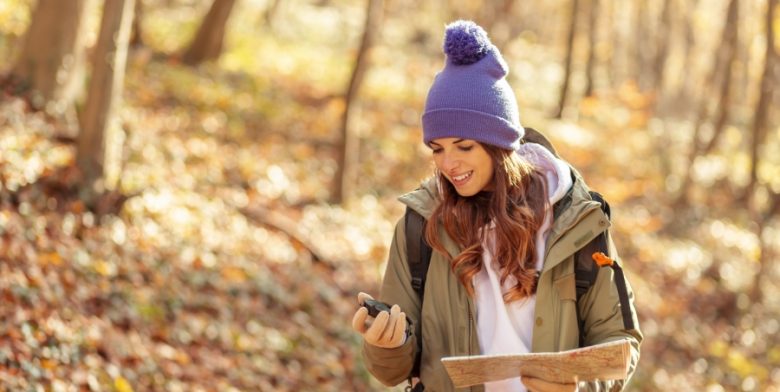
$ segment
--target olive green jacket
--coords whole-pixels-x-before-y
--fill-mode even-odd
[[[554,206],[554,223],[548,236],[543,269],[538,282],[532,348],[532,352],[556,352],[576,348],[580,345],[576,305],[584,317],[585,344],[590,345],[628,338],[633,346],[629,376],[635,371],[639,358],[639,348],[642,337],[633,303],[633,291],[627,286],[634,329],[625,329],[612,268],[601,268],[594,283],[577,304],[574,271],[574,252],[611,226],[609,220],[600,207],[599,202],[592,201],[586,185],[573,169],[574,184],[567,195]],[[480,354],[476,322],[475,300],[469,297],[444,256],[434,250],[431,260],[425,285],[424,303],[412,288],[410,271],[407,261],[404,219],[398,222],[390,250],[389,260],[381,288],[379,300],[391,304],[398,304],[412,321],[415,330],[402,346],[390,350],[364,343],[363,350],[368,369],[378,380],[391,387],[408,379],[417,349],[417,339],[423,338],[420,377],[427,391],[456,391],[440,360],[444,357]],[[428,219],[436,205],[438,192],[433,180],[427,180],[420,189],[400,197],[401,201]],[[611,382],[580,384],[580,390],[622,390],[623,382]],[[462,249],[441,229],[442,243],[450,254],[457,255]],[[608,237],[610,257],[619,261],[612,240]],[[484,386],[480,385],[459,390],[484,391]]]

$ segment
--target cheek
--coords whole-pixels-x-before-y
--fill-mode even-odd
[[[442,169],[441,164],[442,160],[440,156],[436,155],[434,155],[433,158],[433,163],[436,168],[437,169],[441,171]]]
[[[495,173],[494,167],[491,160],[488,159],[487,161],[483,162],[481,166],[483,170],[482,169],[483,176],[482,181],[484,186],[485,186],[489,185],[493,178]]]
[[[488,177],[492,177],[494,172],[494,166],[492,160],[488,157],[486,157],[481,160],[480,165],[480,166],[487,175]]]

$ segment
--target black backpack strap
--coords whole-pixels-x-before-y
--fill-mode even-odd
[[[621,306],[621,312],[623,320],[624,328],[628,330],[635,329],[631,307],[628,296],[627,286],[623,270],[616,262],[611,265],[614,271],[614,277]]]
[[[609,256],[606,241],[606,233],[601,233],[595,238],[575,253],[575,277],[577,301],[584,295],[595,281],[599,271],[599,267],[592,258],[593,253],[601,252]]]
[[[602,252],[608,255],[606,243],[606,233],[601,233],[584,247],[575,253],[575,276],[577,307],[576,305],[579,331],[579,346],[583,347],[585,342],[584,319],[580,313],[579,308],[580,299],[586,293],[596,280],[599,271],[599,267],[593,260],[592,255],[597,252]]]
[[[432,252],[431,248],[425,241],[424,236],[425,218],[414,210],[407,206],[405,217],[405,225],[407,256],[407,260],[410,270],[412,287],[417,294],[422,305],[424,296],[425,282]],[[420,369],[422,346],[422,337],[418,335],[417,340],[418,349],[412,371],[411,377],[419,377]],[[417,321],[420,328],[422,320]]]
[[[580,299],[588,290],[595,281],[600,267],[594,261],[592,255],[597,252],[601,252],[610,257],[607,239],[607,231],[600,234],[584,247],[576,252],[575,277],[576,282],[577,300],[578,305]],[[614,272],[614,279],[619,298],[624,327],[626,329],[635,329],[633,317],[629,300],[627,286],[623,270],[615,261],[610,266]],[[609,205],[599,193],[590,191],[592,200],[600,202],[602,211],[610,218],[611,212]],[[584,327],[584,321],[579,312],[579,305],[577,308],[577,314],[580,336],[580,348],[585,344]]]
[[[407,253],[407,261],[409,265],[411,274],[412,286],[422,301],[424,295],[425,281],[432,251],[425,241],[424,236],[425,218],[411,208],[407,207],[405,218],[405,226]]]
[[[609,257],[609,251],[607,241],[607,233],[603,232],[575,253],[575,273],[577,308],[577,316],[580,336],[579,340],[581,348],[585,344],[584,327],[584,320],[579,311],[579,303],[581,298],[589,289],[595,281],[599,271],[599,267],[594,261],[592,257],[593,253],[602,252]],[[609,219],[611,213],[609,205],[599,193],[591,191],[590,193],[592,200],[600,202],[602,209]]]
[[[599,202],[601,204],[601,208],[603,212],[607,215],[607,218],[611,218],[611,211],[610,207],[608,203],[603,197],[600,193],[593,191],[589,191],[590,197],[591,195],[592,200]]]
[[[603,232],[575,253],[576,262],[575,269],[575,274],[577,293],[577,302],[580,299],[595,281],[598,273],[598,267],[594,262],[592,258],[593,253],[601,252],[609,256],[608,244],[607,243],[606,232]],[[600,202],[602,211],[610,218],[610,209],[609,205],[599,193],[591,191],[590,193],[592,200]]]

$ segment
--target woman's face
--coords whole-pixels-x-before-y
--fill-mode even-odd
[[[472,196],[483,190],[489,190],[492,184],[494,169],[493,161],[481,144],[473,140],[456,138],[439,138],[429,142],[433,153],[434,162],[437,168],[455,188],[458,194],[465,197]]]

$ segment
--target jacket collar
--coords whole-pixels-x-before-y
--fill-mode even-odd
[[[554,215],[554,222],[546,242],[544,271],[549,270],[574,253],[601,233],[608,229],[610,225],[609,219],[601,209],[600,203],[592,200],[587,186],[579,173],[572,167],[572,175],[574,184],[568,193],[553,207]]]
[[[599,203],[592,200],[589,189],[579,172],[578,172],[572,166],[571,173],[573,185],[562,199],[557,202],[553,207],[554,222],[549,238],[552,239],[556,233],[561,233],[576,223],[580,219],[582,214],[589,211],[594,207],[600,207]]]
[[[421,183],[420,187],[413,191],[405,194],[399,197],[398,200],[414,210],[424,217],[426,220],[429,219],[432,213],[439,201],[439,190],[438,190],[436,178],[433,176],[426,179]]]

